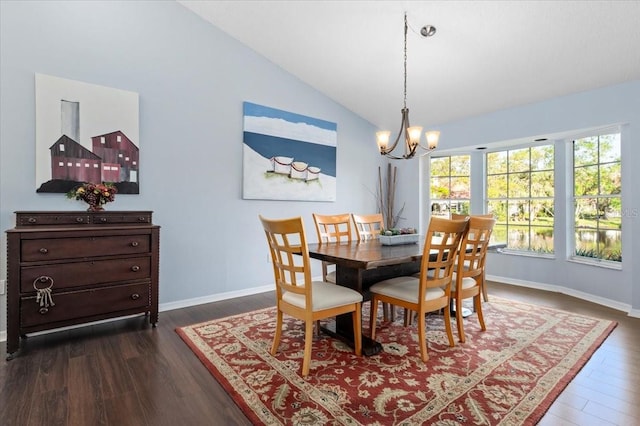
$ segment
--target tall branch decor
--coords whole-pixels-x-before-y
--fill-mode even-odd
[[[396,228],[398,222],[405,207],[404,203],[400,209],[396,214],[394,205],[395,201],[395,194],[397,179],[397,166],[393,166],[388,162],[385,180],[383,180],[381,167],[379,167],[378,200],[378,209],[382,214],[384,219],[385,229],[389,229]]]

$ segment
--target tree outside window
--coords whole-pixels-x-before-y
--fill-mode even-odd
[[[541,145],[523,148],[486,153],[487,177],[486,189],[488,204],[488,213],[493,213],[496,218],[492,239],[495,243],[506,243],[507,249],[549,254],[554,252],[554,145]]]
[[[457,214],[469,214],[470,210],[470,155],[455,155],[457,156],[438,157],[430,159],[430,185],[431,215],[441,217],[450,218],[452,213]]]
[[[574,256],[579,257],[618,262],[622,261],[622,213],[621,202],[621,144],[620,133],[610,133],[573,140],[573,164],[574,222],[575,237],[574,242]]]

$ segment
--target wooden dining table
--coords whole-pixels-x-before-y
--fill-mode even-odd
[[[412,275],[420,271],[420,265],[424,247],[422,243],[395,245],[384,245],[378,240],[331,243],[314,243],[307,246],[311,258],[329,262],[336,265],[336,284],[356,290],[362,294],[365,301],[370,299],[369,288],[375,283],[385,279],[401,276]],[[321,331],[340,339],[353,346],[353,326],[351,314],[336,316],[335,328],[323,327]],[[382,351],[382,345],[363,334],[362,351],[366,356],[374,355]]]
[[[382,280],[400,276],[410,276],[419,272],[424,248],[424,241],[412,244],[390,245],[384,245],[378,240],[320,243],[313,243],[308,245],[309,256],[314,259],[330,262],[336,265],[336,284],[356,290],[362,294],[364,301],[370,300],[369,288],[374,284]],[[353,347],[353,326],[351,314],[336,316],[335,329],[328,326],[322,327],[322,331],[345,342]],[[369,356],[374,355],[382,351],[382,344],[363,335],[362,348],[363,354]],[[488,250],[495,250],[505,246],[505,244],[491,244]]]

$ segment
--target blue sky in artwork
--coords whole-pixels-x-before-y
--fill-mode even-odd
[[[281,110],[248,102],[244,102],[244,115],[249,116],[273,118],[279,118],[294,123],[304,123],[324,129],[333,131],[337,131],[337,124],[335,123],[294,113]]]

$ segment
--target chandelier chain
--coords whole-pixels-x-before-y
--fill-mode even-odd
[[[404,107],[406,110],[407,90],[407,28],[408,30],[407,21],[407,16],[405,12],[404,19]]]

